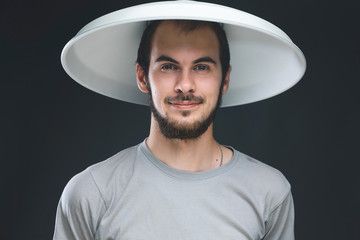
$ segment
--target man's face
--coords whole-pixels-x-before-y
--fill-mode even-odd
[[[208,27],[202,27],[188,32],[187,33],[170,21],[164,21],[159,25],[154,34],[151,47],[149,71],[147,85],[147,89],[149,93],[151,109],[154,117],[158,123],[161,131],[165,137],[180,139],[192,139],[201,136],[213,122],[217,108],[220,102],[221,96],[226,90],[220,92],[222,75],[219,53],[219,42],[214,32]],[[228,82],[228,75],[225,82],[227,90]]]

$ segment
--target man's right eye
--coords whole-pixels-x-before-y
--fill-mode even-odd
[[[178,69],[178,67],[172,64],[164,64],[161,66],[161,70],[163,71],[176,70]]]

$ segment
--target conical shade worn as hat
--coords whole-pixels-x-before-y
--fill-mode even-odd
[[[274,25],[258,17],[236,9],[215,4],[192,1],[165,1],[134,6],[110,13],[94,20],[81,29],[76,36],[67,43],[62,52],[61,59],[65,71],[76,81],[87,88],[104,95],[127,102],[148,105],[148,96],[139,90],[136,83],[135,66],[138,46],[147,21],[166,19],[181,19],[211,21],[222,23],[229,42],[232,69],[230,77],[230,86],[228,92],[224,95],[222,107],[238,105],[254,102],[268,98],[285,91],[297,83],[304,74],[306,66],[305,58],[300,50],[283,31]]]

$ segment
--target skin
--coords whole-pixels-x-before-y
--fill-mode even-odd
[[[189,127],[195,122],[205,119],[215,107],[219,94],[222,76],[218,40],[214,32],[209,27],[204,27],[188,32],[184,32],[171,21],[164,21],[158,27],[153,36],[148,79],[151,87],[154,105],[161,115],[178,124]],[[163,162],[172,167],[181,170],[194,172],[210,170],[219,167],[221,152],[213,136],[213,122],[209,127],[206,132],[196,139],[183,140],[166,138],[160,131],[157,121],[152,114],[150,132],[146,143],[152,153]],[[137,81],[138,87],[142,92],[147,93],[146,80],[143,69],[136,64]],[[180,94],[187,95],[191,94],[203,100],[182,101],[173,99]],[[233,154],[231,150],[221,145],[224,155],[224,164],[230,160]],[[225,94],[229,86],[230,67],[225,78],[224,84],[221,94]]]

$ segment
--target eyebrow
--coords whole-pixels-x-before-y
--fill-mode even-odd
[[[159,62],[166,61],[171,62],[175,64],[179,64],[179,62],[174,59],[170,57],[165,55],[162,55],[156,59],[155,62]]]
[[[175,64],[179,64],[179,62],[174,59],[170,57],[165,55],[162,55],[156,59],[155,62],[159,62],[166,61],[171,62]],[[205,62],[212,63],[216,65],[216,61],[214,60],[210,57],[202,57],[193,61],[193,64],[196,64],[201,62]]]
[[[212,63],[216,65],[216,61],[214,60],[210,57],[202,57],[198,59],[194,61],[193,60],[193,64],[196,64],[201,62],[205,62]]]

